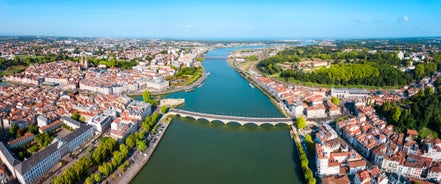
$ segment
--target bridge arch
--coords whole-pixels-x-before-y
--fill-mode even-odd
[[[243,126],[248,126],[259,127],[260,125],[260,124],[253,122],[247,122],[243,123]]]
[[[227,121],[229,122],[225,123],[227,125],[240,126],[244,125],[243,124],[239,122],[235,121]]]
[[[276,122],[272,125],[275,126],[286,126],[291,125],[286,122]]]
[[[195,120],[200,121],[204,121],[211,122],[210,119],[209,119],[202,117],[193,117]]]

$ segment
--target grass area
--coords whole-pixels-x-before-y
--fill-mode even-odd
[[[175,81],[171,83],[175,86],[186,85],[187,85],[191,84],[201,77],[202,75],[202,71],[203,71],[202,67],[188,67],[186,68],[181,68],[174,77],[172,81]]]
[[[438,133],[429,129],[430,128],[425,127],[423,128],[419,131],[419,136],[422,138],[426,138],[433,139],[438,137]]]
[[[10,75],[18,73],[23,72],[27,67],[23,65],[16,65],[18,66],[14,66],[8,67],[5,71],[1,71],[0,76]]]
[[[246,71],[250,68],[250,66],[256,62],[257,61],[245,61],[243,62],[237,63],[237,65],[241,70]]]

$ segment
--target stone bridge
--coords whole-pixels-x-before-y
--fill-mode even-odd
[[[204,119],[210,122],[217,121],[219,121],[225,124],[231,123],[234,122],[238,123],[241,125],[250,124],[254,124],[258,126],[265,124],[269,124],[274,126],[278,124],[282,124],[289,125],[293,124],[293,119],[289,118],[267,118],[245,117],[233,116],[221,115],[211,114],[205,113],[195,112],[178,109],[171,108],[167,114],[172,115],[178,115],[182,117],[191,117],[197,120]]]

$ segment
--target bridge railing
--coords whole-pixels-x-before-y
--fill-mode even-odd
[[[173,112],[177,114],[181,114],[195,116],[210,118],[215,119],[224,119],[242,121],[287,121],[291,121],[294,119],[288,118],[282,118],[262,117],[245,117],[237,116],[221,115],[205,113],[189,111],[186,110],[176,109],[173,108],[169,110],[169,112]]]

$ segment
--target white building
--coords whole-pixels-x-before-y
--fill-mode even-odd
[[[331,91],[331,96],[335,96],[338,98],[354,99],[357,98],[364,98],[368,96],[368,94],[367,90],[363,89],[349,89],[341,88],[343,89],[332,88]]]
[[[167,81],[160,77],[156,77],[152,79],[147,81],[147,86],[148,88],[152,88],[160,91],[165,90],[169,88],[169,81]]]
[[[95,130],[101,133],[107,131],[110,127],[110,122],[112,121],[111,117],[103,114],[99,114],[90,119],[87,123],[95,128]]]

